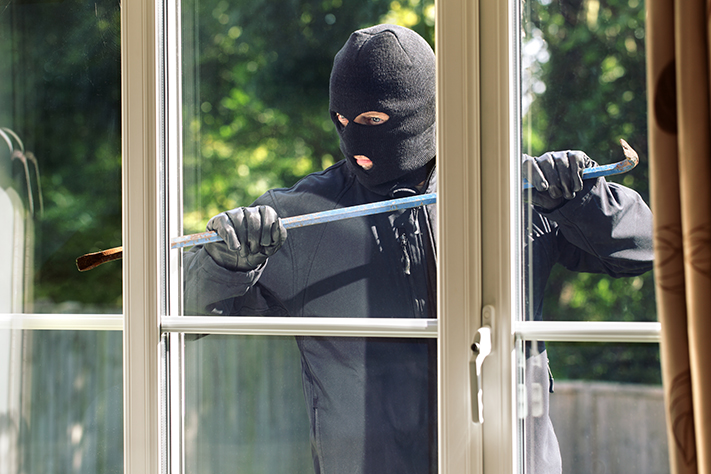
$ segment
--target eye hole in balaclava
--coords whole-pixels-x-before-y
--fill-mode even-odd
[[[427,163],[435,157],[435,57],[431,48],[424,39],[412,30],[394,25],[380,25],[354,32],[335,58],[330,81],[330,112],[340,137],[340,146],[349,166],[361,184],[380,194],[387,194],[396,187],[417,185],[427,177]],[[380,111],[391,117],[384,123],[374,126],[355,123],[355,117],[366,111]],[[354,155],[364,155],[373,162],[373,167],[367,171],[357,165]],[[338,120],[337,113],[347,118],[349,122],[345,127]]]

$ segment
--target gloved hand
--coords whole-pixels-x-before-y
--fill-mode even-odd
[[[552,210],[560,206],[567,200],[573,199],[583,188],[582,170],[593,165],[593,161],[582,151],[557,151],[555,152],[548,152],[538,157],[524,156],[522,171],[523,177],[532,185],[534,190],[530,193],[526,190],[523,195],[536,206],[548,210]]]
[[[256,207],[243,207],[224,212],[210,219],[207,225],[207,230],[216,232],[224,241],[204,244],[204,248],[217,264],[229,270],[248,271],[255,269],[263,263],[281,247],[285,241],[287,236],[286,230],[279,219],[275,210],[267,205]]]

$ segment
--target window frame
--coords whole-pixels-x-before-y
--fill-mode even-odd
[[[436,3],[437,100],[437,128],[440,184],[438,194],[439,238],[438,321],[439,473],[515,472],[517,468],[516,370],[514,353],[516,340],[551,336],[557,329],[513,320],[519,308],[517,236],[516,205],[510,197],[519,176],[508,158],[518,153],[517,77],[514,60],[518,46],[512,33],[518,17],[518,2],[491,0],[441,0]],[[180,346],[180,333],[188,330],[172,317],[180,300],[180,275],[166,275],[167,260],[176,258],[168,250],[168,236],[180,229],[180,217],[166,213],[180,198],[171,194],[163,177],[165,150],[181,146],[179,128],[165,128],[164,117],[181,109],[175,102],[175,84],[164,97],[166,69],[179,71],[178,38],[179,3],[165,8],[156,0],[124,2],[121,12],[122,109],[123,142],[123,252],[124,424],[124,468],[127,473],[166,472],[170,463],[180,463],[180,455],[163,444],[163,430],[176,429],[166,424],[164,399],[175,386],[161,388],[162,377],[181,363],[179,352],[175,360],[164,359],[165,344]],[[485,424],[471,423],[469,365],[473,355],[470,346],[481,323],[481,310],[486,304],[495,308],[493,350],[484,366]],[[617,337],[634,338],[641,330],[649,341],[659,339],[659,327],[652,325],[616,328]],[[179,182],[177,171],[165,180]],[[167,40],[167,54],[162,54],[162,40]],[[164,287],[167,279],[174,286]]]
[[[160,317],[165,315],[168,300],[163,282],[167,246],[164,229],[165,194],[161,180],[162,160],[166,137],[162,132],[162,116],[166,102],[162,96],[163,66],[161,62],[162,6],[153,0],[126,3],[122,9],[122,34],[123,209],[124,346],[125,472],[162,472],[167,465],[165,454],[161,454],[161,388],[159,383],[162,370]],[[446,239],[457,232],[443,233],[439,268],[444,270],[439,285],[442,296],[440,300],[440,388],[440,413],[444,430],[440,429],[441,472],[481,472],[481,431],[460,414],[469,410],[468,362],[472,337],[478,326],[481,303],[481,268],[479,240],[479,145],[477,102],[478,71],[474,60],[478,57],[478,36],[462,18],[475,22],[478,17],[478,4],[461,0],[451,0],[437,4],[438,82],[440,120],[438,125],[440,156],[454,156],[441,169],[442,182],[447,184],[447,191],[440,194],[439,212],[442,225],[466,229],[473,227],[475,232],[461,232],[467,239]],[[461,211],[473,209],[472,219],[461,220]]]
[[[123,3],[121,11],[122,168],[123,259],[124,431],[124,473],[162,472],[160,433],[160,336],[159,317],[161,310],[160,294],[163,289],[161,283],[161,233],[158,224],[162,210],[159,203],[159,102],[158,98],[159,68],[158,4],[152,0],[139,0]]]

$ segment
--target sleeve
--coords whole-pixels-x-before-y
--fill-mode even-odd
[[[228,308],[224,306],[226,301],[242,297],[256,284],[265,265],[249,272],[231,271],[218,266],[202,246],[196,246],[183,256],[184,280],[184,309],[186,314],[197,315],[211,314],[216,315],[223,315]]]
[[[589,185],[589,191],[580,193],[577,197],[556,210],[542,214],[557,225],[558,262],[570,270],[582,272],[606,273],[614,277],[619,277],[639,275],[652,269],[653,263],[652,212],[637,192],[618,184],[606,182],[602,177]]]

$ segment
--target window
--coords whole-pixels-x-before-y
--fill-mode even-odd
[[[121,142],[120,37],[119,4],[101,1],[89,3],[73,2],[7,2],[0,13],[0,103],[0,216],[3,220],[0,241],[0,472],[120,472],[123,465],[123,430],[121,341],[122,281],[120,265],[108,265],[90,274],[78,272],[74,260],[81,255],[121,244]]]
[[[521,2],[521,146],[524,153],[537,156],[549,150],[582,149],[600,165],[625,160],[619,140],[624,138],[639,152],[640,165],[625,174],[608,177],[605,189],[615,206],[626,211],[634,221],[618,220],[614,230],[608,229],[581,199],[573,199],[558,211],[524,194],[536,207],[523,203],[523,248],[524,310],[514,325],[519,345],[517,360],[520,372],[518,399],[522,444],[519,448],[527,469],[537,472],[540,465],[548,465],[546,459],[533,459],[529,451],[544,448],[552,435],[543,426],[549,412],[561,452],[563,471],[630,470],[669,472],[659,360],[658,334],[651,267],[651,216],[643,202],[648,202],[645,67],[644,55],[645,17],[644,2],[553,2],[541,0]],[[563,256],[556,267],[548,267],[556,250],[541,251],[548,232],[556,230],[569,242],[598,256],[602,265],[583,258],[574,262]],[[555,382],[548,402],[549,379],[545,360],[536,360],[536,354],[546,350]],[[612,242],[612,236],[640,241],[627,254],[624,242]],[[591,198],[603,187],[588,179]],[[607,253],[598,244],[604,243],[620,256]],[[630,397],[635,397],[640,412],[631,407]],[[540,285],[547,280],[545,291]]]
[[[125,334],[127,341],[128,354],[134,354],[133,356],[129,355],[129,358],[144,355],[148,361],[154,361],[146,366],[134,367],[127,365],[126,369],[129,376],[127,391],[129,398],[135,389],[140,396],[135,399],[136,403],[142,403],[150,407],[148,411],[158,410],[155,400],[157,399],[157,388],[153,383],[158,374],[160,366],[154,358],[150,357],[154,346],[143,344],[140,342],[154,340],[150,337],[143,339],[144,329],[149,336],[156,333],[156,321],[152,319],[146,320],[141,318],[143,314],[166,314],[168,312],[162,313],[160,309],[162,301],[157,301],[161,298],[155,299],[150,298],[148,301],[142,300],[134,309],[137,320],[145,326],[133,333],[130,329],[132,319],[131,314],[132,308],[127,308],[127,330]],[[134,451],[142,445],[150,446],[158,443],[158,425],[152,426],[147,426],[144,420],[140,420],[140,413],[144,412],[146,408],[136,408],[135,428],[139,435],[128,436],[129,439],[141,439],[142,441],[128,451],[130,456],[135,456],[135,461],[140,466],[139,469],[144,469],[148,466],[153,466],[160,461],[151,453],[146,453],[146,450],[140,452]],[[132,224],[127,227],[129,233],[135,236],[137,242],[128,248],[153,248],[152,242],[163,239],[155,239],[158,235],[151,218],[146,216],[146,213],[142,210],[151,207],[145,205],[152,202],[155,206],[157,201],[146,200],[146,196],[142,196],[142,200],[137,198],[137,201],[142,201],[136,203],[137,207],[135,212],[139,213],[136,221],[131,220]],[[140,174],[139,182],[144,183],[149,187],[153,187],[158,186],[154,183],[159,182],[155,176],[156,170],[154,166],[154,162],[150,159],[150,154],[142,153],[142,151],[147,150],[153,153],[154,147],[153,137],[135,135],[138,144],[137,149],[135,154],[128,153],[127,156],[134,156],[144,168],[142,173],[135,172],[137,178]],[[136,275],[132,278],[128,278],[133,284],[138,295],[144,295],[142,288],[149,286],[159,287],[158,283],[158,275],[160,275],[159,266],[151,266],[158,263],[159,259],[154,256],[143,261],[151,264],[144,268],[145,273],[142,275]],[[209,330],[207,318],[201,319],[199,326],[188,327],[189,317],[171,316],[166,315],[161,318],[161,322],[163,330],[169,332],[197,332]],[[458,370],[463,376],[456,377],[457,382],[464,381],[462,386],[464,397],[460,393],[458,403],[460,407],[459,414],[463,410],[468,410],[469,405],[468,400],[468,392],[469,388],[466,379],[468,371],[468,366],[465,359],[464,364],[459,364]],[[461,440],[462,433],[466,437],[472,436],[469,432],[469,423],[460,416],[452,416],[449,426],[452,431],[452,436],[456,434]],[[134,125],[136,130],[154,130],[154,126],[149,123],[142,123],[141,119],[147,115],[140,116],[136,115],[134,121],[128,120],[133,128]],[[451,325],[447,329],[458,337],[465,333],[457,329],[452,324],[470,324],[465,318],[460,316],[452,319]],[[170,451],[171,468],[179,466],[183,459],[181,455],[175,455],[175,451]],[[431,327],[416,327],[408,330],[414,334],[433,331]],[[151,91],[153,86],[150,74],[144,86],[136,87],[140,90],[145,90],[146,86]],[[124,263],[130,271],[134,268],[130,262],[131,255],[128,252],[125,256],[128,260]],[[458,456],[462,453],[457,453],[457,456],[450,456],[453,463],[467,462]],[[143,105],[147,110],[154,110],[155,104],[151,99],[148,103]],[[131,349],[131,343],[134,339],[139,345],[137,348],[138,352]],[[174,430],[181,422],[173,423],[175,419],[171,418],[171,423],[170,430]],[[292,327],[292,329],[287,328],[290,332],[300,331],[304,331],[304,327]],[[132,415],[128,414],[128,424],[129,428],[134,423]],[[469,343],[467,343],[463,351],[467,356],[467,361],[469,354]],[[175,25],[174,18],[170,19],[170,13],[168,13],[169,18],[167,25]],[[354,334],[353,330],[357,331],[358,327],[346,327],[346,330]],[[138,35],[134,35],[132,41],[140,41],[142,36]],[[129,129],[127,149],[131,149],[130,143],[131,137]],[[173,299],[172,295],[167,298],[169,308]],[[151,97],[143,94],[136,94],[136,98],[141,97]],[[460,137],[464,136],[461,128],[457,130]],[[240,330],[244,331],[244,321],[237,323],[243,326]],[[173,338],[170,338],[170,346],[172,351],[173,345]],[[449,401],[448,406],[454,408],[455,404]],[[131,241],[130,235],[127,239],[127,248]],[[171,105],[171,99],[166,99],[165,103]],[[386,328],[385,331],[393,332],[393,328]],[[156,248],[156,255],[163,255]],[[182,443],[178,442],[177,448],[180,449]],[[127,198],[130,199],[131,193],[126,193]],[[173,276],[172,270],[167,273]],[[172,375],[173,366],[169,369]],[[174,224],[169,220],[169,226]],[[144,440],[154,440],[148,443]],[[151,48],[147,48],[148,52],[152,51]],[[130,12],[126,12],[126,14],[130,17]],[[454,299],[450,299],[450,303],[454,302]],[[443,442],[444,447],[449,444]],[[453,12],[452,17],[458,14]],[[456,349],[461,352],[461,347]],[[456,78],[457,82],[462,78]],[[169,34],[168,41],[171,41]],[[173,198],[168,197],[168,201]],[[132,204],[127,204],[129,208]],[[169,284],[168,288],[173,288]],[[148,215],[154,215],[152,212]],[[126,362],[130,364],[131,360]],[[139,453],[145,453],[145,456]],[[225,324],[224,320],[221,325]],[[398,330],[402,331],[403,327]],[[148,34],[148,38],[152,37]]]
[[[40,284],[57,281],[58,292],[86,290],[83,309],[92,315],[61,316],[61,300],[42,306],[48,287],[23,287],[27,272],[3,274],[2,292],[21,287],[22,297],[3,309],[0,374],[11,382],[1,410],[14,424],[16,447],[21,424],[15,414],[43,403],[39,363],[16,362],[31,348],[40,360],[37,340],[83,351],[80,358],[92,367],[69,377],[65,392],[97,397],[85,418],[67,409],[64,432],[53,434],[45,447],[71,454],[69,462],[89,468],[84,456],[102,439],[89,435],[96,419],[117,447],[120,436],[112,428],[120,406],[115,395],[123,387],[125,472],[191,472],[211,460],[217,472],[237,459],[250,461],[255,470],[277,471],[290,460],[308,468],[308,417],[302,399],[281,397],[301,386],[294,336],[322,334],[349,339],[366,336],[437,341],[438,460],[441,472],[521,472],[526,442],[519,417],[524,395],[520,351],[527,341],[547,341],[555,371],[572,371],[580,365],[562,363],[597,347],[642,361],[637,343],[657,343],[659,329],[650,313],[628,318],[624,308],[599,321],[577,321],[568,312],[554,323],[524,320],[521,241],[519,151],[535,154],[550,148],[581,146],[598,160],[599,150],[575,143],[552,143],[553,132],[536,112],[554,85],[542,78],[555,52],[552,36],[563,29],[552,2],[448,1],[435,4],[372,2],[374,18],[390,13],[392,21],[407,21],[409,8],[438,19],[433,38],[437,54],[439,187],[438,194],[438,319],[366,322],[348,318],[221,318],[184,316],[181,252],[168,249],[171,237],[200,230],[209,215],[250,199],[221,189],[194,162],[233,158],[233,150],[223,149],[239,130],[249,136],[249,157],[282,152],[271,138],[227,120],[230,110],[248,111],[250,120],[275,125],[296,120],[299,111],[286,114],[238,88],[240,76],[270,71],[259,80],[282,79],[274,88],[307,99],[303,89],[287,87],[298,71],[274,46],[268,54],[255,53],[254,38],[273,2],[215,3],[199,0],[181,3],[125,2],[121,5],[12,4],[0,17],[0,28],[13,39],[2,44],[28,48],[3,55],[14,87],[0,91],[14,107],[0,113],[28,150],[34,150],[43,175],[45,215],[78,231],[93,229],[92,237],[57,237],[52,226],[29,219],[14,221],[26,239],[32,226],[38,249],[70,246],[72,256],[124,243],[122,276],[113,267],[103,266],[77,280],[76,273],[51,274],[59,265],[50,258],[41,267]],[[629,1],[624,12],[606,12],[612,6],[590,1],[574,14],[588,29],[614,41],[622,55],[607,54],[600,63],[601,83],[613,87],[632,78],[629,61],[641,47],[641,3]],[[31,161],[5,160],[0,169],[3,192],[17,194],[1,202],[4,216],[39,202]],[[50,132],[54,144],[72,140],[102,159],[79,161],[76,167],[96,178],[88,180],[79,172],[46,172],[38,151]],[[320,2],[298,4],[299,41],[310,41],[303,33],[321,34],[314,21],[326,28],[344,19],[334,7],[341,4],[355,23],[363,2]],[[484,363],[482,374],[484,424],[472,422],[470,365],[477,358],[471,347],[483,322],[492,327],[492,351]],[[41,84],[79,86],[93,106],[107,98],[122,101],[121,152],[117,147],[118,121],[105,120],[106,110],[92,109],[94,116],[73,108],[76,97],[31,86]],[[118,156],[122,156],[123,236],[117,240],[117,204],[87,197],[76,205],[77,193],[61,193],[71,180],[109,190],[117,185]],[[314,150],[308,140],[289,139],[294,177],[338,159],[338,151]],[[211,99],[202,76],[218,83],[226,78],[209,76],[222,61],[232,61],[225,86],[235,94]],[[609,117],[625,117],[623,108],[640,98],[638,89],[621,90],[622,102],[604,102]],[[336,139],[323,117],[308,117],[317,141]],[[46,110],[42,97],[71,119],[42,122],[30,114]],[[0,457],[12,470],[26,461],[22,449],[40,449],[31,443]],[[95,44],[115,53],[116,17],[121,14],[121,71],[115,56],[89,48]],[[232,373],[221,356],[225,350],[236,354],[246,371]],[[69,31],[88,29],[97,42],[80,41],[85,35],[51,34],[56,23]],[[258,181],[237,187],[259,194],[274,183]],[[628,289],[650,288],[648,277],[630,277]],[[213,429],[224,442],[200,444],[199,437]],[[557,280],[565,288],[590,288],[590,281]],[[214,390],[198,378],[219,373],[221,386]],[[215,187],[216,203],[207,205],[201,183]],[[76,41],[78,56],[51,53]],[[567,437],[580,438],[571,425],[559,424],[556,429]],[[627,20],[628,32],[605,22],[614,16]],[[616,123],[625,134],[638,132],[642,124]],[[61,205],[79,214],[62,220],[56,210]],[[1,257],[23,269],[21,253]],[[119,364],[117,336],[123,328],[123,364]],[[31,68],[22,62],[43,54],[41,67]],[[619,179],[635,186],[645,179],[636,174]],[[41,367],[53,367],[65,358],[45,357]],[[267,36],[295,38],[291,31],[268,31]],[[109,293],[111,305],[86,306]],[[278,399],[276,405],[255,401],[255,394]],[[47,23],[40,36],[30,14]],[[248,371],[268,366],[276,378]],[[577,386],[573,382],[555,395],[573,394]],[[54,20],[59,13],[78,16],[62,23]],[[592,349],[572,347],[582,341],[596,341]],[[237,403],[207,404],[231,395]],[[237,166],[235,180],[253,172]],[[37,396],[28,406],[24,396],[30,388]],[[519,67],[518,56],[539,60]],[[585,384],[586,393],[610,386]],[[203,20],[223,28],[211,33]],[[627,396],[640,386],[614,391]],[[534,78],[520,86],[522,72]],[[594,283],[603,290],[618,282]],[[123,384],[114,369],[123,365]],[[242,423],[246,429],[235,433],[234,423]],[[103,69],[109,79],[91,75]],[[102,379],[103,386],[81,384]],[[548,14],[550,24],[536,23]],[[270,456],[278,447],[285,456]],[[58,157],[52,164],[63,170]]]

